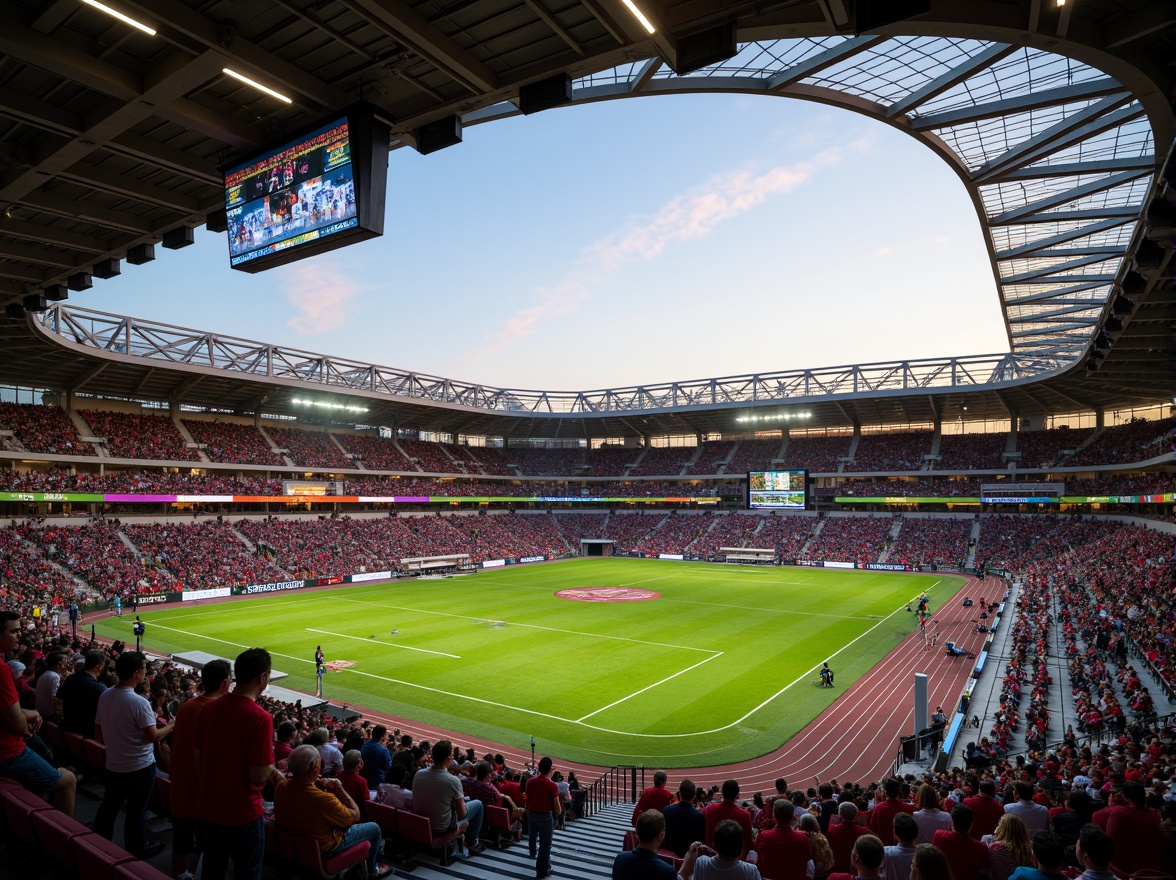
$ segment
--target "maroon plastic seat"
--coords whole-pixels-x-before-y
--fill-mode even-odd
[[[282,860],[296,867],[301,871],[306,871],[328,880],[340,877],[356,865],[366,864],[371,846],[367,840],[329,856],[324,856],[319,844],[314,838],[275,826]]]
[[[123,863],[115,866],[113,876],[114,880],[171,880],[170,876],[144,861],[133,861]]]
[[[106,749],[104,744],[94,739],[83,739],[83,746],[87,764],[94,769],[100,772],[104,771],[106,763]]]
[[[93,834],[93,831],[74,819],[54,809],[36,811],[30,815],[35,839],[41,851],[68,877],[77,874],[77,866],[68,842],[73,838]]]
[[[150,802],[150,808],[157,816],[166,817],[170,816],[171,792],[171,780],[166,774],[159,774],[156,778]]]
[[[441,866],[448,866],[450,855],[450,843],[466,833],[468,822],[460,822],[454,830],[439,835],[434,833],[428,817],[416,814],[408,810],[398,810],[397,821],[398,836],[428,849],[438,850]]]
[[[22,789],[6,789],[0,792],[0,802],[9,831],[12,837],[31,843],[35,840],[31,818],[33,812],[52,810],[53,808],[44,800],[31,792]]]
[[[115,867],[123,863],[135,861],[135,857],[112,842],[95,834],[70,838],[69,845],[77,866],[77,880],[112,880]]]
[[[70,731],[63,731],[62,736],[68,758],[74,762],[75,766],[83,767],[88,765],[84,744],[84,738],[81,734]]]
[[[398,834],[397,816],[398,810],[390,805],[370,801],[367,805],[368,809],[368,820],[378,824],[384,837],[389,838],[394,837]]]
[[[501,849],[513,843],[514,838],[511,823],[510,811],[504,807],[492,805],[484,805],[485,820],[482,829],[483,836],[488,836],[495,848]]]

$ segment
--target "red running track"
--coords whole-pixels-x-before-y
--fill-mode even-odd
[[[943,645],[949,641],[978,654],[986,635],[973,632],[973,608],[962,608],[962,597],[992,594],[992,583],[985,589],[976,578],[968,577],[964,586],[935,613],[927,632],[941,631],[937,647],[929,651],[912,615],[908,618],[914,631],[812,722],[773,753],[735,764],[675,770],[672,778],[688,777],[700,787],[720,784],[727,778],[739,779],[743,792],[772,791],[775,778],[783,777],[794,787],[807,787],[812,777],[864,784],[882,779],[892,768],[900,736],[913,733],[913,675],[920,672],[928,674],[930,706],[942,705],[951,716],[975,663],[966,657],[948,657]],[[480,757],[487,752],[503,754],[510,766],[519,766],[531,760],[528,743],[510,745],[490,742],[355,706],[367,718],[421,739],[449,738],[459,747],[472,746]],[[606,767],[559,761],[556,768],[576,771],[583,784],[591,783]]]

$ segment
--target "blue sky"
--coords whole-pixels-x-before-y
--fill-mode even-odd
[[[1007,351],[1007,342],[980,226],[963,186],[946,164],[908,136],[846,111],[786,99],[745,96],[700,95],[645,98],[574,107],[466,128],[463,144],[425,157],[406,149],[391,153],[384,237],[254,276],[229,270],[225,236],[197,230],[196,245],[181,251],[158,250],[155,263],[123,267],[123,274],[69,298],[77,305],[459,379],[515,388],[574,390],[848,363]]]

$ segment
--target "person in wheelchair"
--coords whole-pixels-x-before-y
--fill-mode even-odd
[[[973,601],[971,598],[965,597],[962,604],[963,607],[973,607]]]
[[[823,687],[832,688],[834,685],[834,673],[829,667],[827,662],[824,662],[820,673],[821,682]]]

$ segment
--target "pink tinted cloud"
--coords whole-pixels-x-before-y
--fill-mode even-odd
[[[285,291],[285,299],[296,311],[287,319],[287,325],[303,336],[329,333],[346,325],[352,315],[351,306],[364,289],[363,285],[351,278],[335,261],[319,259],[297,263],[284,272],[281,281]]]

